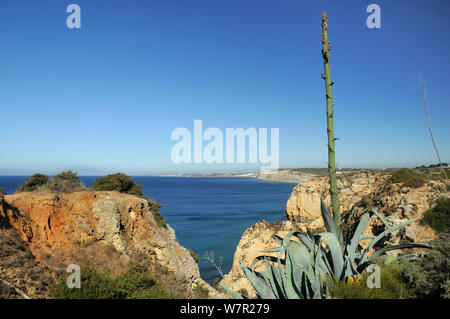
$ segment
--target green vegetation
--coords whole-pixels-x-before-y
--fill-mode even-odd
[[[260,298],[267,299],[316,299],[324,297],[325,286],[330,282],[342,281],[351,276],[362,274],[370,264],[385,256],[386,251],[411,248],[430,248],[430,245],[415,243],[411,243],[388,246],[382,248],[378,247],[386,236],[412,223],[415,219],[406,221],[396,225],[389,225],[385,218],[375,210],[363,214],[354,232],[344,244],[344,249],[342,249],[337,236],[336,224],[323,199],[321,205],[322,218],[327,231],[316,235],[310,233],[290,232],[284,238],[274,235],[273,240],[280,246],[261,251],[266,252],[278,252],[278,257],[266,256],[258,256],[250,266],[240,263],[241,268]],[[375,236],[362,235],[373,215],[377,216],[384,224],[386,230]],[[240,294],[224,286],[220,286],[235,298],[243,298]],[[254,266],[258,261],[262,261],[265,267],[265,271],[255,271]],[[363,250],[359,243],[362,239],[372,239]],[[395,278],[387,278],[392,284],[389,289],[396,287]],[[290,240],[295,236],[299,241]],[[338,290],[342,288],[338,283]]]
[[[69,170],[70,171],[65,171],[49,179],[47,183],[43,187],[44,190],[48,190],[52,192],[61,193],[69,193],[84,190],[87,188],[81,183],[77,174]]]
[[[330,61],[330,43],[328,40],[328,19],[326,13],[323,11],[322,20],[322,42],[323,46],[322,53],[324,68],[324,73],[322,77],[325,81],[326,94],[327,112],[327,123],[328,145],[328,162],[330,185],[330,192],[333,216],[337,229],[337,236],[340,244],[343,245],[343,236],[341,226],[341,215],[339,209],[339,200],[337,182],[335,159],[335,142],[333,112],[332,89],[333,82],[331,80],[329,59]]]
[[[3,188],[0,187],[0,196],[5,195],[6,195],[6,193]]]
[[[96,179],[92,188],[92,190],[97,191],[116,191],[136,196],[147,200],[150,209],[156,222],[159,227],[166,227],[167,223],[159,211],[162,205],[151,199],[145,196],[142,190],[142,185],[136,183],[131,177],[126,175],[122,173],[115,173]]]
[[[330,295],[335,298],[375,298],[379,299],[390,298],[388,299],[405,298],[431,299],[441,298],[450,299],[450,233],[440,233],[439,237],[434,241],[433,245],[434,249],[428,251],[424,257],[410,260],[403,258],[394,259],[389,262],[384,262],[380,259],[373,261],[381,267],[381,289],[371,289],[367,288],[366,283],[367,278],[370,274],[364,274],[355,282],[334,281],[330,283],[329,288]]]
[[[438,164],[434,164],[427,166],[423,165],[415,167],[415,169],[433,168],[440,168],[441,166],[439,163]],[[449,166],[448,163],[443,162],[442,165],[442,166],[446,167],[447,166]]]
[[[80,181],[76,173],[70,171],[65,171],[51,178],[50,179],[47,175],[38,173],[31,176],[17,189],[17,193],[18,192],[47,191],[59,193],[68,193],[83,190],[86,188]]]
[[[328,283],[328,290],[329,294],[332,298],[343,299],[402,299],[411,297],[411,292],[408,288],[403,276],[404,269],[392,264],[380,264],[380,288],[369,288],[367,285],[367,280],[371,273],[365,272],[359,276],[356,281],[348,280],[349,281],[339,280],[335,280]]]
[[[440,197],[442,198],[437,199],[434,206],[430,209],[424,213],[421,223],[423,225],[428,225],[432,227],[435,231],[440,232],[450,232],[450,198]]]
[[[431,250],[421,259],[411,261],[407,266],[403,267],[402,272],[403,280],[408,284],[415,298],[443,298],[450,299],[450,233],[440,233],[438,238],[434,241],[433,245],[434,249]]]
[[[396,170],[391,174],[393,175],[389,178],[389,182],[394,183],[403,183],[403,186],[407,187],[411,187],[415,188],[424,185],[428,178],[426,175],[419,171],[406,168],[402,168],[397,170]]]
[[[176,297],[167,292],[160,286],[149,272],[147,266],[134,262],[129,262],[126,270],[123,274],[116,276],[111,275],[105,272],[98,271],[93,269],[82,269],[81,276],[81,289],[74,288],[70,290],[67,286],[66,281],[66,275],[64,275],[50,288],[52,297],[58,299],[171,299]]]
[[[18,187],[17,192],[26,192],[37,191],[40,187],[44,185],[48,182],[49,178],[48,176],[44,174],[36,173],[25,180],[23,184]]]
[[[114,190],[123,193],[139,196],[144,196],[141,185],[136,183],[131,177],[126,175],[122,173],[117,173],[115,174],[110,174],[106,176],[96,179],[92,188],[92,190],[97,191],[112,191]]]

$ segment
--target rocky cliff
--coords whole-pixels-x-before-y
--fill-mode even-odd
[[[0,231],[2,246],[9,241],[21,241],[16,248],[21,252],[25,251],[29,269],[48,273],[48,277],[60,271],[64,271],[69,264],[93,267],[115,273],[121,273],[130,259],[145,262],[159,279],[175,288],[175,292],[186,297],[195,297],[194,287],[200,285],[208,289],[210,297],[218,297],[217,292],[208,285],[200,278],[198,266],[187,249],[178,243],[173,230],[169,225],[162,227],[158,226],[146,200],[137,197],[116,192],[99,192],[84,191],[67,194],[23,193],[8,195],[1,199],[0,212]],[[21,278],[23,269],[18,261],[12,263],[13,255],[17,254],[12,246],[8,244],[8,253],[3,250],[0,254],[0,277],[19,286],[33,297],[48,297],[43,286],[30,284],[29,278]]]
[[[283,169],[281,170],[280,170],[269,173],[264,174],[264,173],[258,175],[256,179],[275,182],[290,183],[301,183],[306,181],[313,177],[314,175],[288,169]]]
[[[445,182],[432,180],[417,188],[404,187],[400,184],[393,184],[388,182],[390,174],[376,172],[341,175],[338,183],[341,207],[346,227],[343,232],[349,233],[359,220],[359,216],[368,209],[376,207],[380,213],[384,215],[389,223],[397,224],[407,219],[422,217],[424,212],[430,208],[434,200],[441,196],[450,197],[448,189]],[[235,252],[233,265],[231,270],[220,283],[237,291],[242,290],[250,297],[255,297],[255,292],[238,265],[239,260],[250,266],[255,257],[261,255],[260,251],[274,246],[271,236],[275,234],[283,236],[290,231],[298,230],[306,233],[307,229],[314,233],[324,231],[324,226],[320,211],[320,198],[323,197],[330,206],[329,185],[328,176],[315,176],[297,185],[294,189],[286,205],[286,220],[273,224],[262,221],[254,225],[245,231]],[[416,222],[405,228],[397,231],[387,240],[386,244],[391,245],[401,242],[410,242],[414,241],[428,243],[435,239],[436,235],[430,227],[421,226]],[[370,221],[365,234],[380,234],[384,229],[384,224],[374,216]],[[391,251],[393,255],[399,251]]]

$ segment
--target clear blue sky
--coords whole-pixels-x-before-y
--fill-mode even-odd
[[[329,18],[329,37],[332,44],[331,58],[335,108],[335,134],[340,139],[337,143],[337,164],[341,167],[397,167],[436,163],[436,158],[427,129],[418,77],[421,71],[428,85],[430,115],[435,137],[443,160],[450,161],[450,108],[449,101],[450,1],[374,1],[202,0],[128,1],[72,0],[36,1],[2,0],[0,4],[0,131],[1,141],[0,174],[28,174],[38,171],[52,173],[64,169],[74,169],[80,174],[100,174],[119,171],[131,174],[147,174],[182,171],[246,170],[246,165],[222,166],[201,164],[180,166],[171,163],[170,152],[175,142],[170,140],[171,131],[177,127],[193,128],[193,119],[202,119],[204,127],[231,128],[280,128],[280,167],[326,167],[327,156],[324,84],[320,76],[323,70],[321,51],[321,12],[327,11]],[[66,6],[71,3],[79,4],[82,11],[82,28],[78,30],[66,28]],[[374,2],[381,6],[382,29],[366,28],[366,6]]]

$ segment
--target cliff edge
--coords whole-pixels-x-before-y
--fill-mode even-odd
[[[146,200],[138,197],[113,191],[83,191],[65,194],[58,194],[29,192],[6,195],[0,199],[0,231],[2,246],[6,246],[0,254],[0,278],[8,281],[36,298],[48,298],[47,287],[59,272],[65,271],[66,267],[71,264],[93,267],[100,270],[118,274],[123,271],[130,260],[139,261],[145,263],[162,284],[174,293],[188,298],[197,297],[195,287],[200,286],[208,291],[208,296],[213,298],[219,296],[216,291],[200,278],[198,266],[188,250],[179,244],[173,230],[168,224],[162,227],[158,225]],[[40,278],[47,282],[37,284],[30,279],[39,275],[24,275],[24,261],[28,262],[26,272],[46,273]],[[21,260],[14,260],[18,253],[26,254]]]

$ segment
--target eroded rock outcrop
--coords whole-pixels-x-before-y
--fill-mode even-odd
[[[246,278],[238,263],[241,261],[247,265],[250,265],[256,257],[262,254],[260,251],[274,246],[272,235],[276,234],[280,236],[285,236],[288,232],[298,230],[306,231],[305,228],[299,230],[298,225],[289,221],[280,222],[275,224],[263,220],[248,228],[244,233],[236,249],[232,266],[232,268],[229,273],[224,276],[220,283],[236,291],[239,291],[251,298],[256,298],[255,292]],[[277,256],[275,253],[263,253],[267,255]],[[261,265],[257,264],[255,269],[260,270]]]
[[[328,176],[314,176],[307,181],[299,184],[295,187],[286,205],[286,219],[295,222],[312,223],[321,218],[320,207],[320,199],[323,198],[328,205],[331,206],[331,201],[329,191],[329,181]],[[338,179],[338,183],[340,207],[341,212],[345,212],[357,202],[365,195],[372,193],[385,183],[389,176],[388,174],[376,173],[356,173],[352,175],[340,175]]]
[[[186,297],[194,296],[193,287],[200,284],[208,289],[210,297],[217,297],[218,293],[200,278],[198,266],[187,249],[178,243],[173,229],[168,225],[162,227],[158,226],[146,200],[130,195],[114,192],[97,192],[84,191],[67,194],[21,193],[5,196],[0,211],[0,218],[13,229],[30,250],[36,261],[54,270],[64,270],[70,264],[86,265],[119,274],[130,260],[137,260],[147,263],[151,269],[159,278],[175,281]]]

